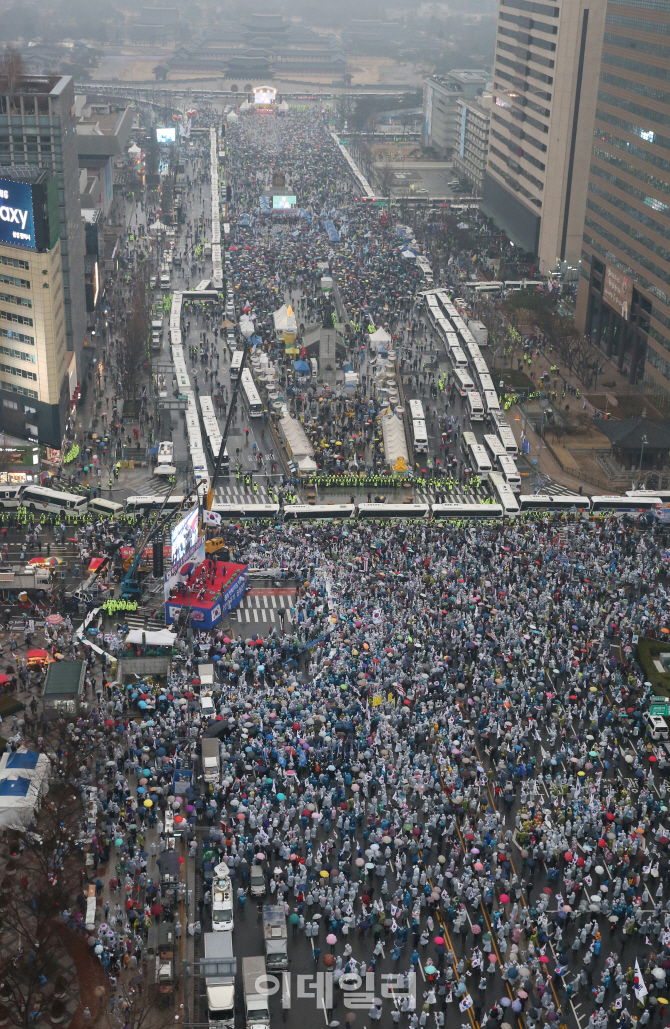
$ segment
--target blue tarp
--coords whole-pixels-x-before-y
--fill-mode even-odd
[[[25,752],[15,752],[9,755],[6,765],[6,769],[31,769],[36,767],[39,756],[37,752],[27,751]]]
[[[30,778],[18,777],[15,779],[8,778],[0,781],[0,797],[7,797],[11,796],[22,797],[27,796],[31,782]]]
[[[334,224],[329,218],[324,221],[324,226],[327,232],[329,240],[332,242],[340,242],[340,237]]]

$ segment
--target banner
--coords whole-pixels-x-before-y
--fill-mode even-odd
[[[174,565],[164,577],[164,598],[167,603],[169,599],[171,590],[181,582],[187,581],[193,573],[205,561],[205,538],[203,535],[188,552],[184,554],[180,562]]]

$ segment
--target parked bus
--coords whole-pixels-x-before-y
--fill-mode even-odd
[[[473,381],[467,372],[459,368],[453,368],[453,374],[454,382],[458,391],[460,392],[461,396],[465,396],[476,389]]]
[[[284,510],[284,520],[288,522],[294,520],[344,520],[356,517],[356,506],[352,504],[334,504],[321,505],[287,505]]]
[[[484,406],[480,395],[478,392],[474,391],[467,394],[466,402],[467,410],[471,421],[483,421],[485,416]]]
[[[159,494],[155,495],[148,494],[143,496],[138,495],[126,498],[125,503],[126,514],[138,514],[142,515],[146,512],[154,510],[160,510],[165,501],[164,511],[175,511],[181,508],[185,499],[183,495],[171,495],[166,500],[165,496]]]
[[[503,509],[505,516],[514,517],[520,513],[520,508],[519,503],[511,487],[505,480],[501,472],[493,470],[489,475],[489,482]]]
[[[495,412],[500,412],[500,405],[496,390],[483,390],[483,396],[484,404],[488,415],[491,415]]]
[[[477,446],[478,442],[475,434],[471,432],[466,431],[462,433],[461,442],[462,447],[465,453],[469,454],[473,446]]]
[[[428,453],[428,439],[424,409],[421,401],[417,399],[411,399],[408,403],[413,446],[415,453]]]
[[[233,353],[230,365],[230,375],[231,385],[235,383],[239,377],[241,364],[243,359],[243,351],[237,350]]]
[[[497,465],[504,476],[506,481],[514,490],[520,490],[521,482],[521,477],[515,461],[513,457],[505,453],[506,454],[497,456],[496,461]]]
[[[86,514],[88,507],[87,497],[81,495],[55,490],[37,485],[26,485],[21,492],[21,505],[33,511],[56,513],[74,513],[80,515]]]
[[[437,520],[461,518],[485,519],[502,517],[504,508],[499,504],[471,504],[457,503],[455,504],[432,504],[431,509],[433,518]]]
[[[250,418],[262,417],[263,413],[263,404],[254,383],[250,369],[245,368],[242,373],[241,378],[242,396]]]
[[[469,457],[470,463],[475,474],[479,476],[483,481],[487,480],[489,475],[492,470],[492,465],[484,446],[478,444],[470,448]]]
[[[507,452],[498,437],[493,434],[485,434],[483,438],[483,442],[493,462],[496,462],[499,456],[505,456]]]
[[[362,519],[423,519],[428,517],[429,509],[429,504],[399,504],[365,503],[358,506],[358,516]]]
[[[468,361],[464,351],[460,346],[450,348],[449,357],[455,370],[458,369],[466,370],[468,367]]]

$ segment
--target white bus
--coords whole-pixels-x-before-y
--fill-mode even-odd
[[[230,376],[231,384],[235,383],[239,377],[243,356],[243,351],[237,349],[232,356],[230,368]]]
[[[484,434],[483,441],[485,446],[491,457],[492,461],[496,461],[499,456],[506,456],[506,451],[498,437],[493,434]]]
[[[479,476],[483,481],[487,480],[489,475],[493,469],[491,462],[484,446],[478,444],[470,448],[469,455],[469,461],[475,474]]]
[[[88,510],[103,517],[112,519],[113,520],[120,517],[123,513],[124,509],[123,504],[100,498],[92,498],[88,503]]]
[[[343,520],[355,518],[356,514],[355,504],[340,504],[334,503],[323,505],[287,505],[284,510],[284,520],[288,522],[294,520]]]
[[[30,510],[43,512],[85,514],[88,508],[88,502],[87,497],[81,495],[63,492],[36,485],[28,485],[23,488],[21,495],[21,504]]]
[[[495,412],[500,412],[500,405],[496,390],[483,390],[483,399],[487,414],[491,415]]]
[[[468,360],[463,349],[459,346],[450,348],[449,355],[451,362],[455,369],[468,369]]]
[[[511,429],[509,426],[500,425],[498,428],[498,435],[507,453],[514,457],[518,456],[518,445]]]
[[[461,396],[465,396],[470,392],[472,392],[476,389],[474,383],[468,374],[460,368],[453,368],[453,375],[457,390],[459,391]]]
[[[125,502],[126,514],[138,514],[142,515],[146,512],[154,510],[159,511],[165,501],[165,506],[164,511],[176,511],[182,507],[184,500],[184,495],[172,495],[166,499],[162,494],[153,495],[149,495],[142,496],[138,495],[128,497]]]
[[[495,392],[495,387],[491,376],[488,372],[479,376],[479,385],[481,393],[490,392]]]
[[[503,455],[498,455],[496,459],[496,463],[503,474],[508,484],[515,490],[520,490],[521,482],[521,477],[514,458],[506,453]]]
[[[249,417],[254,418],[263,416],[263,405],[259,394],[255,386],[251,372],[247,367],[242,371],[241,380],[242,394]]]
[[[408,403],[413,445],[413,448],[416,453],[428,453],[428,438],[424,411],[422,403],[419,399],[411,399]]]
[[[639,491],[635,497],[627,496],[600,495],[591,497],[591,508],[592,512],[609,511],[622,511],[637,512],[654,509],[662,506],[661,499],[655,494],[651,493],[644,498]]]
[[[459,518],[488,519],[501,518],[504,510],[500,504],[491,504],[487,503],[477,504],[456,503],[454,504],[433,504],[431,508],[433,520],[446,520]]]
[[[428,517],[429,509],[429,504],[395,504],[373,503],[363,503],[358,506],[358,517],[362,519],[422,519]]]
[[[467,410],[471,421],[483,421],[485,416],[484,406],[479,393],[475,391],[468,393],[466,401]]]
[[[22,487],[19,485],[13,485],[8,483],[0,484],[0,511],[3,510],[17,509],[19,505]]]
[[[461,439],[462,443],[462,447],[465,453],[468,455],[473,447],[479,445],[475,433],[465,431],[462,435]]]
[[[509,517],[516,517],[520,512],[520,506],[512,488],[505,480],[501,472],[493,471],[489,475],[489,481],[503,509],[505,515]]]

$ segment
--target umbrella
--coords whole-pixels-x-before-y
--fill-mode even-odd
[[[298,925],[300,920],[300,918],[298,914],[294,912],[290,915],[289,920],[290,921],[292,925]]]

